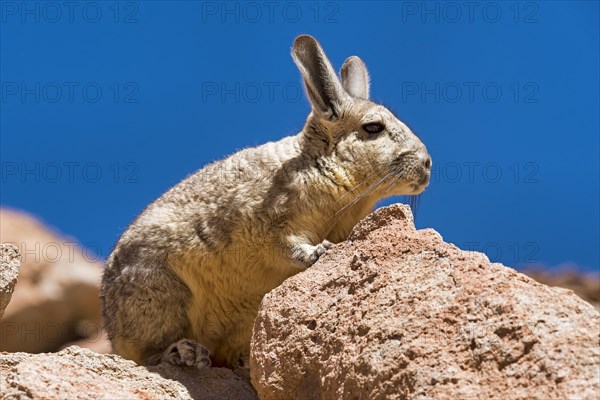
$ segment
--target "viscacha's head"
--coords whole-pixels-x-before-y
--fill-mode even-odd
[[[415,134],[386,107],[369,100],[369,76],[364,62],[357,56],[349,57],[342,66],[340,80],[318,42],[312,36],[302,35],[295,39],[292,51],[293,58],[301,72],[312,109],[302,133],[305,145],[315,154],[336,167],[341,184],[349,186],[349,189],[361,185],[360,193],[367,189],[381,197],[396,195],[412,195],[421,193],[429,183],[431,168],[431,158],[425,146]]]

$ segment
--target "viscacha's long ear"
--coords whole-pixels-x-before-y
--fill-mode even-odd
[[[347,93],[353,97],[356,97],[368,100],[370,88],[369,75],[365,63],[357,56],[350,56],[344,63],[341,69],[342,84]]]
[[[309,99],[311,103],[313,111],[322,117],[327,119],[334,120],[338,118],[341,112],[341,105],[348,96],[344,90],[330,62],[318,42],[312,37],[308,35],[301,35],[295,39],[292,52],[292,56],[303,77]]]

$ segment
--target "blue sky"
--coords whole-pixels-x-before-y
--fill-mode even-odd
[[[300,129],[310,108],[303,95],[300,76],[289,54],[294,37],[304,32],[317,37],[337,69],[350,54],[362,56],[371,72],[373,100],[386,104],[420,136],[434,158],[432,182],[420,201],[416,226],[436,228],[446,240],[465,248],[486,252],[491,259],[515,267],[540,263],[551,267],[570,262],[593,272],[599,268],[599,2],[306,2],[74,2],[26,2],[2,1],[0,34],[1,128],[0,204],[27,210],[105,258],[125,227],[147,204],[191,172],[236,150],[295,133]]]

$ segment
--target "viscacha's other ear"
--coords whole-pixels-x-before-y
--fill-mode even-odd
[[[344,63],[340,71],[343,87],[350,96],[369,100],[370,83],[368,71],[364,62],[357,56],[350,56]]]

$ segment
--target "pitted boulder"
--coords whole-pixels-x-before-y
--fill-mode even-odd
[[[310,269],[290,278],[264,298],[254,328],[251,358],[252,381],[261,399],[395,399],[418,398],[455,399],[464,398],[531,399],[566,398],[595,399],[600,393],[600,316],[596,310],[569,290],[549,287],[500,264],[492,263],[481,253],[464,251],[446,242],[433,229],[415,230],[409,207],[394,205],[377,210],[357,225],[347,241],[333,247]]]

